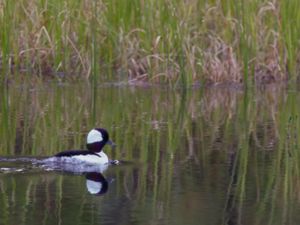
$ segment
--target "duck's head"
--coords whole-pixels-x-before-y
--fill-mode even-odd
[[[88,133],[87,138],[87,146],[88,150],[95,152],[101,152],[103,147],[107,144],[112,145],[110,146],[115,147],[115,144],[111,141],[109,139],[109,135],[107,131],[105,129],[101,128],[94,128]]]

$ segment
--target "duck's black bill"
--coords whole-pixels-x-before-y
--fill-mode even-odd
[[[116,146],[116,144],[110,140],[108,140],[107,143],[109,145],[114,149]]]

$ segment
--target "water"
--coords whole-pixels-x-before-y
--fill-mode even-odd
[[[164,87],[126,87],[115,85],[104,85],[95,90],[87,84],[62,84],[48,83],[38,87],[11,85],[9,89],[4,89],[1,96],[0,127],[0,224],[163,224],[299,224],[300,188],[299,176],[300,168],[299,139],[299,92],[279,86],[270,86],[247,93],[233,88],[222,88],[179,90],[170,90]],[[64,150],[85,148],[85,137],[88,131],[95,126],[107,128],[111,138],[117,145],[115,150],[105,146],[105,152],[113,159],[123,160],[121,164],[85,171],[78,167],[76,171],[69,168],[58,168],[52,165],[41,163],[46,158]]]

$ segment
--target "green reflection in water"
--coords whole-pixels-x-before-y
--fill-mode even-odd
[[[0,173],[0,224],[294,224],[300,221],[297,211],[299,204],[299,117],[299,94],[295,92],[288,92],[285,87],[273,86],[253,90],[246,94],[238,90],[223,88],[198,89],[182,91],[178,90],[169,90],[164,87],[140,88],[103,86],[98,88],[96,94],[89,84],[58,85],[54,84],[45,84],[39,88],[13,85],[2,90],[1,101],[0,150],[1,156],[30,156],[39,157],[48,156],[62,150],[84,148],[86,134],[92,127],[99,126],[107,128],[113,141],[117,143],[116,151],[106,148],[106,152],[114,159],[121,159],[134,163],[109,168],[103,175],[110,181],[108,192],[102,196],[94,196],[87,193],[85,177],[81,175],[49,172],[34,169],[23,172]],[[0,162],[0,167],[27,167],[16,163]]]

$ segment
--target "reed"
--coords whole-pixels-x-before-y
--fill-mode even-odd
[[[87,0],[76,2],[69,0],[62,2],[55,0],[23,0],[17,1],[1,0],[0,5],[0,63],[2,78],[14,80],[29,77],[53,78],[70,80],[91,78],[95,83],[102,81],[123,81],[136,84],[147,82],[187,85],[197,82],[208,81],[212,83],[228,82],[230,83],[275,82],[284,80],[296,78],[297,63],[299,52],[299,34],[298,23],[300,4],[297,0],[285,1],[281,0],[265,1],[260,0],[250,1],[224,1],[214,0],[182,2],[178,0],[158,1],[154,2],[137,0],[131,1],[99,1]]]

